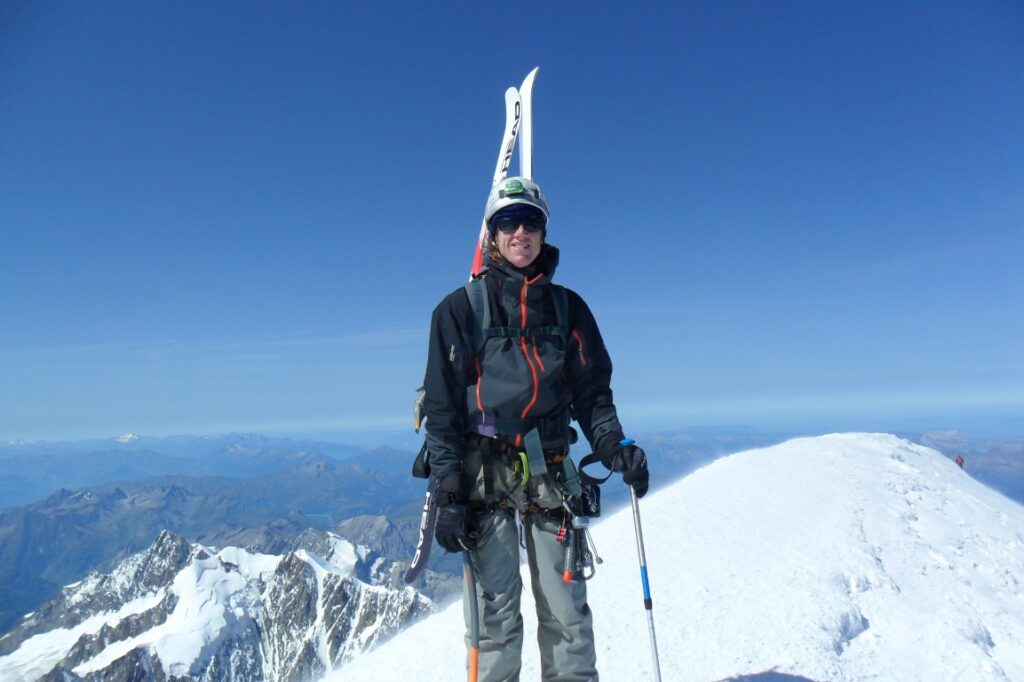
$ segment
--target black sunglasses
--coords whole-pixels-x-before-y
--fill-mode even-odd
[[[521,225],[528,233],[534,233],[539,232],[545,229],[546,223],[543,219],[532,216],[521,217],[512,216],[500,217],[492,222],[496,229],[505,234],[514,234]]]
[[[532,233],[543,231],[546,227],[547,219],[542,211],[533,206],[513,205],[504,209],[491,218],[490,227],[492,231],[499,230],[505,234],[514,234],[521,224],[527,232]]]

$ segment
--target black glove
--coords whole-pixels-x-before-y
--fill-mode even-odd
[[[456,553],[466,550],[475,550],[477,546],[477,535],[476,514],[464,503],[454,503],[447,506],[439,508],[435,529],[435,536],[440,546],[450,552]]]
[[[461,492],[461,481],[458,474],[449,474],[439,482],[437,495],[438,513],[434,533],[438,543],[447,551],[457,553],[466,550],[476,550],[477,528],[476,515],[468,505],[465,497]]]
[[[612,471],[621,473],[626,484],[632,486],[638,498],[642,498],[646,493],[649,487],[649,473],[647,465],[645,452],[633,444],[624,445],[617,443],[601,452],[601,461]]]

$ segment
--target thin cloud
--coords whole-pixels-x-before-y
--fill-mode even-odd
[[[93,362],[106,359],[167,360],[178,358],[225,357],[270,358],[290,355],[300,351],[317,350],[327,351],[360,349],[384,352],[390,349],[404,351],[416,344],[425,344],[427,333],[426,328],[404,328],[392,330],[382,330],[337,336],[285,338],[251,341],[236,341],[209,343],[185,342],[170,340],[65,346],[6,350],[5,355],[16,362]]]
[[[895,273],[905,274],[923,270],[934,270],[955,265],[963,261],[987,258],[993,255],[1010,252],[1020,252],[1024,244],[1024,227],[980,236],[965,240],[886,255],[869,264],[862,264],[849,268],[847,274],[860,276],[865,279],[873,280],[881,277],[890,278]]]

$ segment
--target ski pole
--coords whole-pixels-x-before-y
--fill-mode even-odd
[[[632,508],[644,597],[644,604],[646,612],[652,655],[655,682],[661,682],[660,666],[657,648],[650,590],[638,502],[638,498],[634,489],[630,486]],[[632,445],[634,441],[627,439],[620,442],[624,446]]]
[[[469,550],[463,551],[464,574],[469,594],[470,604],[470,628],[471,642],[469,653],[468,682],[477,682],[478,678],[479,650],[479,608],[476,588],[475,571],[471,560]]]

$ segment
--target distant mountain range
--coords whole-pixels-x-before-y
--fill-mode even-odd
[[[310,531],[330,531],[369,548],[392,562],[408,561],[415,543],[424,483],[408,475],[414,453],[386,448],[365,452],[350,445],[246,435],[152,438],[134,436],[72,443],[0,445],[0,501],[9,502],[8,492],[32,498],[30,502],[0,510],[0,634],[12,627],[21,616],[58,594],[64,585],[83,579],[90,571],[110,571],[128,557],[148,547],[165,529],[209,547],[233,547],[278,555],[296,550]],[[637,439],[649,454],[654,488],[664,486],[725,454],[782,442],[786,435],[767,435],[744,429],[720,429],[640,435]],[[1024,441],[975,441],[953,431],[910,436],[952,457],[959,451],[967,456],[967,473],[1019,501],[1024,499]],[[458,588],[459,558],[435,550],[430,565],[433,570],[415,586],[424,594],[442,600]],[[603,498],[606,514],[628,502],[627,489],[617,477],[604,486]],[[397,574],[380,584],[401,587]],[[573,453],[578,458],[586,451],[578,447]]]
[[[311,459],[345,460],[364,453],[365,449],[337,443],[270,438],[252,434],[236,434],[206,437],[184,436],[149,438],[128,434],[108,439],[50,443],[0,443],[0,509],[22,505],[42,499],[59,488],[78,489],[115,481],[128,481],[167,475],[253,477],[274,473]]]
[[[407,474],[413,454],[381,449],[342,461],[308,452],[260,452],[261,466],[272,471],[247,478],[172,476],[105,484],[76,491],[61,489],[41,501],[0,512],[0,632],[5,631],[16,618],[56,593],[60,586],[81,579],[89,570],[109,570],[119,561],[149,545],[162,530],[171,530],[188,538],[217,545],[259,546],[266,551],[280,551],[308,528],[326,529],[358,515],[384,515],[394,520],[407,542],[415,541],[423,484]],[[223,458],[255,459],[254,453],[228,453]]]

